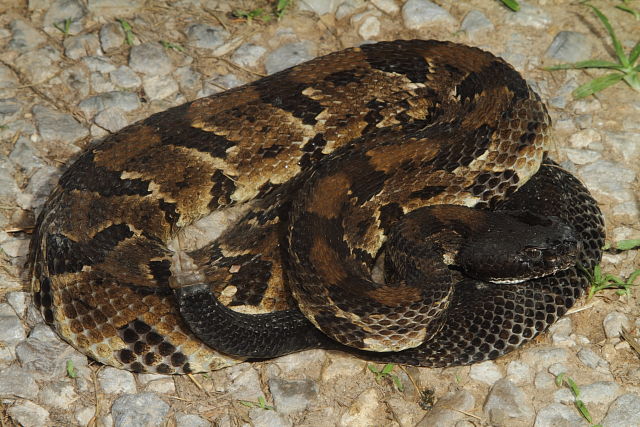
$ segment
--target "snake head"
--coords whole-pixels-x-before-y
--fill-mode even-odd
[[[478,279],[495,283],[516,283],[553,274],[576,265],[580,244],[575,229],[557,217],[544,216],[522,211],[504,211],[495,213],[485,231],[471,238],[463,244],[458,257],[457,263],[468,276]]]

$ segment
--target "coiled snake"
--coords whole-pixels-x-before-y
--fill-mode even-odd
[[[544,158],[550,139],[550,120],[542,101],[511,66],[485,51],[448,42],[411,40],[377,43],[330,54],[223,93],[204,98],[153,115],[91,146],[64,173],[38,218],[30,252],[35,300],[45,318],[68,343],[100,362],[139,372],[188,373],[224,367],[243,359],[272,357],[311,347],[346,349],[370,359],[426,366],[450,366],[494,358],[512,350],[543,331],[571,307],[589,283],[577,266],[590,270],[600,259],[604,236],[602,216],[594,200],[577,180]],[[196,239],[191,237],[225,222],[232,223],[225,231]]]

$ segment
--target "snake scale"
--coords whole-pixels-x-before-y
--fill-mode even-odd
[[[35,300],[44,318],[70,344],[99,362],[138,372],[189,373],[221,368],[247,359],[266,358],[314,347],[347,350],[369,359],[425,366],[461,365],[498,357],[532,339],[566,312],[589,284],[579,267],[591,270],[600,259],[604,236],[603,218],[589,192],[574,178],[545,157],[550,143],[550,119],[540,98],[508,63],[482,50],[444,41],[401,40],[365,45],[326,55],[242,86],[157,113],[90,146],[63,174],[38,217],[30,252]]]

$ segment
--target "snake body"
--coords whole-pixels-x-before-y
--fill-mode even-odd
[[[447,42],[414,40],[376,43],[329,54],[240,87],[157,113],[110,136],[86,150],[63,175],[38,217],[30,252],[35,300],[45,319],[69,343],[99,362],[139,372],[186,373],[217,369],[247,358],[273,357],[311,347],[346,349],[370,359],[425,366],[448,366],[495,358],[522,345],[552,324],[581,296],[589,281],[576,265],[589,271],[600,259],[604,236],[602,217],[595,201],[577,180],[544,157],[550,141],[550,120],[543,103],[511,65],[480,49]],[[542,241],[555,242],[552,255],[526,246],[528,277],[489,278],[502,261],[485,273],[486,264],[467,269],[465,261],[484,253],[476,234],[490,234],[505,212],[525,226],[549,228],[553,237],[541,231]],[[223,232],[192,240],[192,235],[224,220],[231,223]],[[430,234],[426,245],[413,237],[417,232]],[[505,237],[486,254],[510,245]],[[545,262],[542,271],[530,262],[533,257]],[[439,226],[455,228],[453,234],[440,233]]]

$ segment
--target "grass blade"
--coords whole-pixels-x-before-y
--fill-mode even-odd
[[[634,47],[631,52],[629,58],[629,63],[633,65],[640,56],[640,40]]]
[[[503,4],[513,11],[518,11],[520,10],[520,6],[516,0],[501,0]]]
[[[637,11],[628,6],[624,5],[616,5],[615,7],[618,9],[622,10],[631,14],[637,19],[640,19],[640,12]]]
[[[624,78],[624,74],[615,74],[611,73],[594,79],[587,83],[581,86],[574,90],[573,95],[578,99],[586,97],[604,89],[616,83]]]
[[[577,400],[576,399],[575,404],[577,408],[585,419],[590,423],[592,422],[592,418],[588,410],[584,404],[581,400]]]
[[[587,60],[574,63],[560,64],[544,68],[547,70],[577,69],[586,68],[599,68],[616,69],[620,69],[624,67],[619,64],[608,61],[600,60]]]
[[[616,243],[616,249],[622,251],[631,250],[636,248],[640,248],[640,239],[629,239],[627,240],[622,240]]]
[[[620,42],[617,38],[613,29],[607,18],[599,9],[592,5],[587,5],[594,11],[605,27],[611,38],[613,43],[616,54],[619,60],[625,67],[629,67],[629,61],[625,54],[622,46]]]

